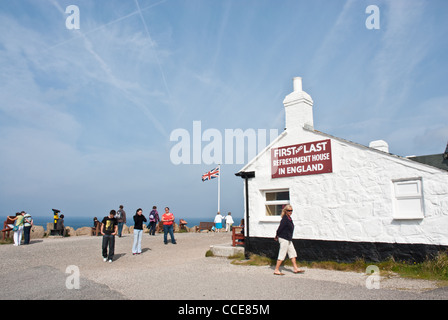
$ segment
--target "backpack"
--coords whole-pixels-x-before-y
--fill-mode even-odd
[[[153,209],[150,213],[149,217],[149,221],[151,222],[155,222],[155,212]]]

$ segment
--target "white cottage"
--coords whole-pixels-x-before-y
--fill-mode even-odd
[[[442,166],[438,167],[388,153],[388,144],[382,140],[372,142],[368,147],[315,130],[313,118],[313,100],[302,88],[302,79],[298,77],[294,79],[294,90],[284,100],[286,127],[284,132],[236,174],[244,179],[246,238],[245,245],[246,253],[262,254],[275,258],[278,252],[278,244],[273,239],[280,221],[281,208],[286,204],[291,204],[294,210],[292,217],[295,225],[293,237],[299,260],[323,260],[352,261],[361,257],[368,261],[381,261],[393,256],[396,260],[421,261],[439,251],[448,249],[448,165],[440,154]]]

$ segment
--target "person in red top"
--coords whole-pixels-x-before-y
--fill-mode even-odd
[[[170,212],[168,207],[165,207],[165,212],[162,216],[161,220],[163,224],[164,234],[164,243],[166,244],[168,243],[167,238],[167,234],[169,233],[171,238],[171,242],[176,245],[176,242],[174,236],[173,228],[174,220],[174,215]]]

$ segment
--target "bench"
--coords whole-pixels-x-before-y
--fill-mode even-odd
[[[161,221],[160,220],[156,227],[156,232],[158,233],[162,233],[163,231],[163,222]]]
[[[233,226],[232,229],[232,246],[234,247],[237,245],[244,245],[244,238],[243,227],[236,226]]]
[[[187,221],[183,220],[185,219],[181,219],[180,218],[179,223],[180,230],[186,230],[186,225],[188,224]]]
[[[10,231],[14,230],[7,225],[13,225],[15,221],[11,219],[12,218],[8,216],[6,221],[4,221],[4,225],[2,231],[3,235],[2,239],[5,240],[6,237],[10,238]]]
[[[202,230],[206,230],[211,231],[215,224],[212,222],[200,222],[199,226],[196,231],[196,232],[200,232]]]
[[[62,236],[63,234],[63,229],[51,229],[50,232],[50,236]]]

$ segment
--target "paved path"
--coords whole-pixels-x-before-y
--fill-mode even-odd
[[[230,233],[190,234],[175,234],[178,244],[163,245],[163,235],[150,236],[144,233],[142,244],[143,251],[141,255],[133,256],[131,252],[133,236],[129,235],[116,239],[115,259],[113,263],[103,262],[101,255],[101,237],[76,237],[35,240],[30,245],[17,247],[6,245],[0,245],[0,299],[61,299],[65,300],[78,299],[102,299],[209,300],[276,300],[340,299],[355,300],[410,299],[414,300],[429,299],[448,299],[448,287],[438,288],[436,282],[396,278],[380,279],[380,289],[367,289],[365,284],[367,275],[353,272],[342,272],[307,268],[305,274],[293,274],[290,268],[284,268],[285,276],[273,276],[273,267],[240,266],[230,264],[230,260],[223,258],[206,258],[205,253],[211,245],[230,243]],[[75,274],[66,268],[70,266],[78,270],[80,275],[79,288],[70,289],[75,283],[73,279]]]

